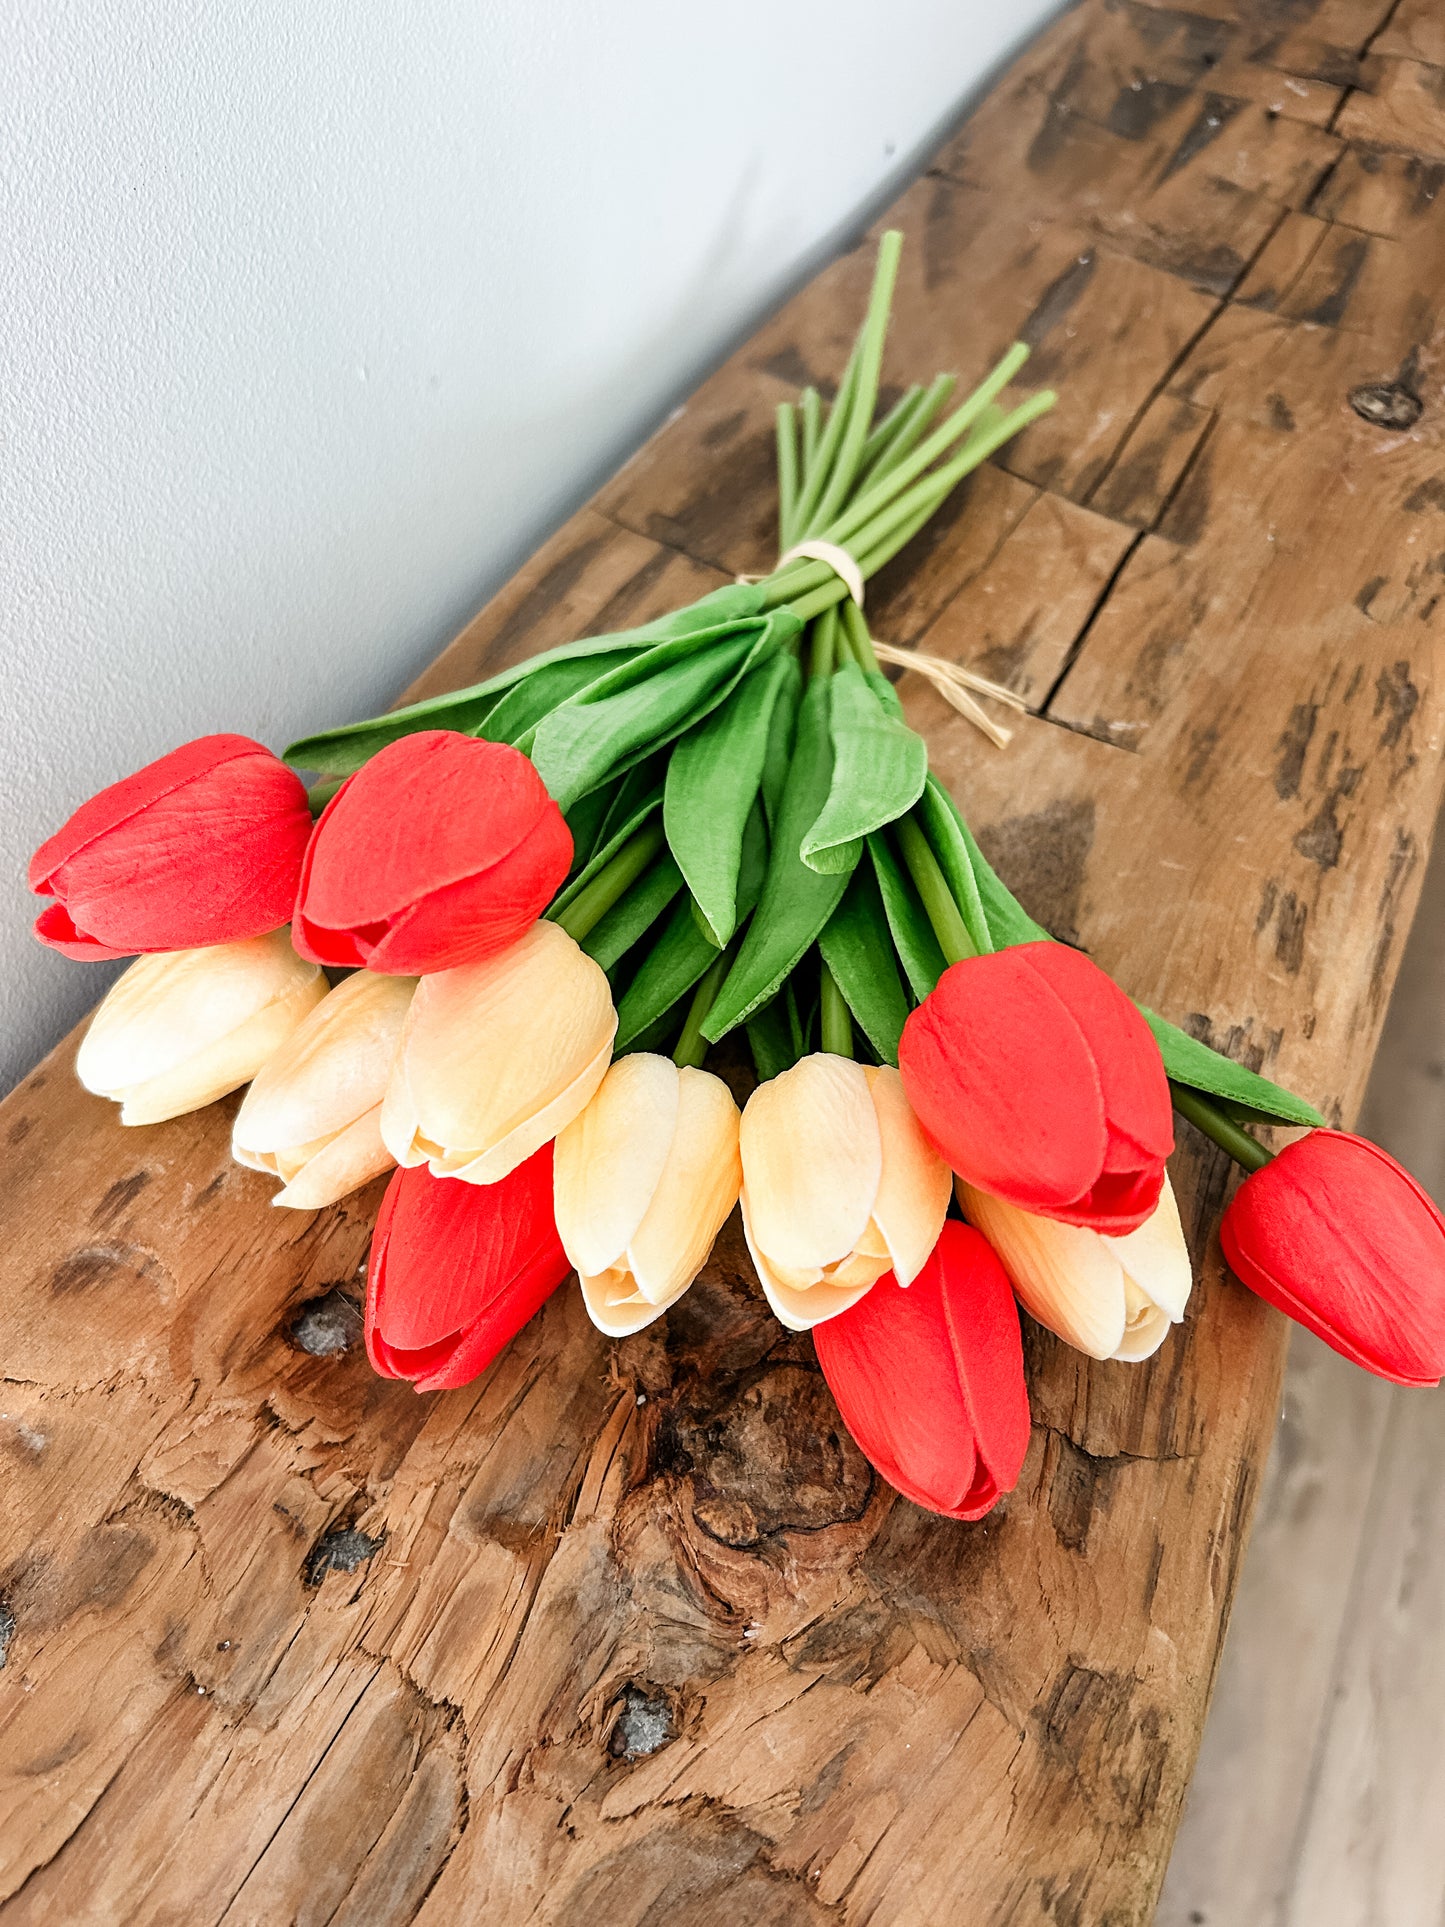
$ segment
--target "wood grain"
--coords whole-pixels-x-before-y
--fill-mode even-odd
[[[1173,1166],[1203,1274],[1186,1330],[1145,1367],[1090,1364],[1030,1329],[1035,1438],[1017,1493],[976,1528],[930,1519],[884,1489],[843,1434],[806,1341],[769,1323],[732,1227],[699,1285],[648,1334],[608,1345],[564,1289],[476,1387],[426,1400],[371,1378],[355,1343],[353,1304],[377,1191],[300,1222],[265,1210],[267,1183],[227,1162],[230,1107],[133,1135],[71,1078],[72,1039],[0,1109],[7,1317],[4,1724],[0,1918],[117,1921],[723,1922],[1116,1927],[1149,1919],[1195,1751],[1278,1399],[1284,1327],[1222,1275],[1210,1234],[1229,1174],[1188,1132]],[[1165,8],[1088,0],[1033,47],[890,215],[909,235],[886,376],[894,384],[948,365],[969,380],[1021,331],[1062,403],[974,482],[870,598],[879,634],[1005,667],[1036,706],[1006,754],[991,753],[927,691],[907,695],[939,768],[1027,905],[1158,1008],[1348,1117],[1358,1102],[1441,793],[1439,249],[1433,202],[1378,274],[1324,206],[1387,0],[1303,0],[1273,36],[1232,0]],[[837,373],[871,266],[855,248],[764,326],[457,640],[415,694],[584,630],[642,617],[772,557],[771,407],[801,379]],[[1426,403],[1413,427],[1385,430],[1349,406],[1359,386],[1394,382]],[[1277,233],[1302,218],[1326,230],[1290,241],[1269,303],[1233,299]]]

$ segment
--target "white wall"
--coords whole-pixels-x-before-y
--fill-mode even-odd
[[[1054,9],[1055,0],[516,0],[250,0],[0,0],[0,182],[0,1088],[20,1074],[105,987],[105,968],[66,963],[33,943],[22,869],[30,851],[88,792],[198,732],[237,728],[279,747],[300,731],[381,708],[536,542],[624,456],[701,373],[905,172],[991,68]]]

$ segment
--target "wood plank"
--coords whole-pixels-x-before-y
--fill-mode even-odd
[[[975,1529],[938,1522],[891,1496],[841,1433],[807,1340],[781,1333],[762,1308],[733,1225],[704,1277],[660,1326],[608,1346],[563,1290],[476,1387],[426,1400],[368,1376],[351,1306],[379,1187],[297,1224],[265,1210],[266,1182],[228,1163],[229,1105],[137,1135],[73,1084],[71,1039],[0,1110],[13,1441],[0,1587],[13,1620],[5,1678],[0,1915],[205,1920],[289,1917],[312,1884],[336,1918],[874,1923],[1125,1923],[1148,1919],[1189,1774],[1276,1409],[1284,1327],[1223,1275],[1210,1234],[1229,1174],[1187,1131],[1173,1167],[1203,1275],[1186,1329],[1145,1367],[1092,1365],[1030,1328],[1035,1437],[1018,1492]],[[1342,153],[1335,132],[1247,101],[1214,130],[1204,47],[1152,127],[1091,121],[1072,94],[1121,61],[1117,11],[1090,0],[1040,40],[892,215],[910,234],[886,376],[894,383],[950,365],[968,380],[1022,330],[1063,398],[869,604],[883,634],[962,650],[1027,644],[1036,715],[998,756],[925,690],[906,693],[939,767],[1024,900],[1158,1007],[1349,1116],[1357,1103],[1440,796],[1442,700],[1428,585],[1437,424],[1383,446],[1343,405],[1342,374],[1418,348],[1429,249],[1411,250],[1413,282],[1347,328],[1238,308],[1228,297],[1290,210],[1301,211]],[[773,558],[770,417],[776,399],[841,367],[870,265],[855,249],[770,320],[464,633],[418,694],[573,632],[643,615]],[[1381,15],[1376,1],[1314,22],[1362,49]],[[1146,60],[1149,35],[1187,10],[1126,8]],[[1260,52],[1239,12],[1219,5],[1217,39]],[[1114,611],[1130,606],[1157,640],[1148,661]],[[1334,605],[1379,576],[1365,608]],[[335,1819],[354,1782],[356,1827]]]
[[[1311,1799],[1315,1763],[1326,1751],[1342,1636],[1393,1399],[1393,1388],[1360,1372],[1302,1331],[1292,1338],[1281,1423],[1266,1476],[1196,1772],[1156,1920],[1156,1927],[1282,1927],[1295,1890],[1297,1838]],[[1333,1902],[1310,1916],[1310,1927],[1355,1927],[1367,1917]]]

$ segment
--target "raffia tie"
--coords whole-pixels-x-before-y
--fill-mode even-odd
[[[980,694],[1020,711],[1027,711],[1026,701],[1010,689],[978,675],[945,658],[919,651],[900,649],[872,637],[872,644],[879,660],[925,677],[953,708],[1000,749],[1008,745],[1014,731],[995,721],[976,699]],[[794,560],[809,559],[825,562],[843,582],[854,602],[862,609],[864,598],[863,576],[857,560],[846,548],[822,539],[811,539],[798,543],[779,557],[772,574]],[[741,582],[755,582],[765,577],[745,575],[736,578]]]
[[[872,645],[879,659],[920,675],[930,682],[957,712],[982,732],[996,747],[1004,748],[1011,739],[1013,731],[992,718],[975,698],[981,694],[1021,712],[1028,710],[1026,701],[1014,691],[980,676],[947,659],[919,651],[900,649],[875,638]]]

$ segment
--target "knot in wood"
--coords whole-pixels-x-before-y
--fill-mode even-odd
[[[1362,384],[1351,390],[1348,397],[1351,408],[1362,419],[1376,426],[1391,430],[1402,430],[1415,425],[1423,411],[1423,401],[1401,381]]]

